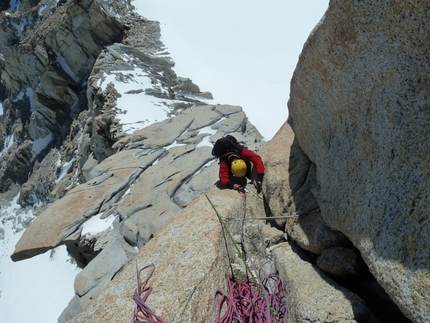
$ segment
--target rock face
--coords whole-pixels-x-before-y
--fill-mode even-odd
[[[79,6],[72,1],[57,6],[57,2],[49,1],[37,4],[32,1],[20,1],[17,5],[16,12],[3,12],[0,22],[3,26],[4,37],[5,41],[1,44],[0,82],[2,89],[0,97],[6,107],[3,119],[3,130],[0,136],[0,143],[10,140],[17,146],[2,153],[0,164],[0,192],[4,192],[13,183],[26,183],[36,161],[41,161],[46,154],[43,150],[60,146],[70,133],[70,124],[88,106],[85,97],[86,86],[84,86],[94,64],[103,47],[122,37],[124,30],[124,22],[114,17],[127,8],[126,4],[116,3],[108,7],[103,2],[93,1],[80,1]],[[49,201],[49,196],[42,195],[37,189],[34,193],[39,200]],[[61,156],[68,162],[73,156],[63,156]]]
[[[147,265],[154,264],[156,268],[154,274],[147,284],[154,288],[147,301],[148,306],[160,317],[166,322],[205,322],[213,319],[213,297],[216,290],[225,291],[225,276],[229,274],[228,258],[226,251],[220,224],[214,211],[205,196],[200,196],[164,227],[157,236],[146,244],[133,261],[128,264],[108,287],[102,291],[98,297],[88,305],[85,311],[70,321],[70,323],[87,322],[104,322],[108,316],[110,322],[129,322],[133,317],[133,309],[135,305],[132,298],[133,292],[137,287],[136,282],[136,265],[139,269]],[[243,211],[242,198],[236,192],[228,190],[220,191],[216,188],[212,188],[207,194],[219,213],[228,218],[235,217]],[[149,270],[142,273],[142,279],[149,274]],[[106,301],[111,305],[106,308]],[[197,226],[199,230],[193,230]]]
[[[406,315],[415,322],[427,322],[430,314],[430,239],[429,205],[430,179],[430,143],[428,139],[430,127],[429,69],[428,49],[430,44],[429,31],[429,1],[409,3],[402,1],[331,1],[328,11],[305,45],[291,83],[291,95],[289,103],[289,123],[293,129],[300,147],[316,167],[316,181],[309,190],[315,196],[324,221],[330,228],[342,232],[359,250],[373,275]]]
[[[203,193],[207,194],[221,215],[226,217],[237,242],[254,262],[272,253],[266,268],[278,270],[289,294],[289,322],[374,322],[374,318],[362,299],[351,291],[354,285],[360,285],[360,277],[367,274],[363,259],[376,279],[406,315],[416,322],[424,322],[429,311],[428,217],[429,145],[425,140],[429,127],[426,63],[428,7],[421,0],[414,5],[394,0],[385,6],[376,1],[331,1],[326,17],[310,37],[304,49],[292,83],[289,120],[267,145],[239,106],[212,104],[210,92],[204,92],[188,78],[175,75],[173,62],[161,42],[159,24],[136,15],[128,1],[15,1],[16,8],[0,14],[0,98],[3,106],[0,120],[0,196],[19,196],[20,205],[42,210],[32,223],[29,217],[20,227],[28,227],[17,244],[12,260],[23,260],[64,244],[82,269],[75,279],[75,295],[58,322],[104,322],[108,315],[111,322],[130,322],[134,305],[132,295],[136,285],[136,269],[153,263],[156,269],[148,284],[155,288],[147,303],[167,322],[212,322],[214,291],[226,289],[226,275],[245,280],[246,272],[222,232],[214,211]],[[225,134],[233,134],[240,142],[261,155],[266,166],[263,195],[248,184],[246,202],[237,192],[213,187],[218,178],[218,166],[211,154],[212,143]],[[390,323],[407,322],[401,315],[390,310]],[[370,294],[386,294],[369,278]],[[351,290],[338,284],[346,281]],[[275,219],[260,220],[266,215]],[[0,4],[1,11],[10,7]]]
[[[271,215],[276,217],[283,216],[287,218],[275,220],[277,225],[283,228],[290,238],[302,248],[315,254],[321,254],[325,249],[336,246],[347,246],[351,244],[341,232],[330,229],[324,222],[319,211],[318,204],[310,191],[312,184],[316,182],[315,175],[315,167],[299,147],[292,130],[288,124],[284,124],[272,140],[259,151],[265,163],[267,169],[263,183],[266,201]]]
[[[88,161],[100,162],[121,148],[113,145],[125,136],[130,129],[142,128],[146,120],[144,114],[141,119],[123,125],[120,119],[129,108],[117,102],[122,95],[111,83],[111,79],[130,85],[130,81],[139,77],[140,86],[136,85],[127,91],[127,96],[149,95],[159,99],[159,105],[163,104],[162,99],[169,101],[166,114],[174,114],[199,102],[199,94],[203,100],[211,97],[210,93],[203,93],[190,79],[179,77],[174,73],[172,60],[163,52],[158,23],[145,20],[133,12],[133,8],[127,1],[115,1],[111,4],[101,1],[47,1],[36,4],[28,1],[19,2],[15,12],[3,12],[0,21],[3,35],[0,50],[0,98],[5,111],[1,116],[0,146],[5,148],[0,156],[0,192],[5,192],[14,182],[24,185],[20,199],[22,205],[32,205],[39,201],[48,203],[65,194],[57,189],[56,194],[50,196],[56,185],[56,176],[46,176],[43,187],[39,183],[40,176],[47,175],[40,167],[51,167],[58,176],[67,167],[70,174],[73,170],[78,173],[64,186],[75,185],[87,180],[81,170]],[[58,149],[58,155],[46,156],[54,149]],[[243,113],[239,116],[244,122],[241,126],[246,125]]]
[[[289,303],[288,322],[367,322],[369,319],[369,312],[363,300],[353,293],[346,289],[339,286],[329,278],[321,279],[324,274],[310,264],[301,260],[304,256],[297,248],[293,248],[286,243],[282,243],[273,248],[272,253],[276,263],[284,278],[288,283],[286,287],[289,297]]]
[[[218,167],[211,152],[213,142],[227,133],[235,135],[239,141],[255,151],[263,144],[262,137],[249,121],[241,107],[206,103],[213,95],[203,91],[188,78],[178,77],[172,69],[174,64],[161,42],[158,23],[146,20],[134,13],[129,2],[83,1],[48,1],[36,4],[25,1],[19,2],[15,12],[2,13],[0,22],[3,26],[0,53],[0,97],[4,111],[0,118],[0,176],[0,192],[6,191],[14,184],[21,184],[19,203],[26,207],[41,203],[48,204],[17,243],[12,259],[16,261],[28,258],[64,244],[82,269],[75,282],[75,296],[61,318],[64,322],[80,313],[90,302],[137,253],[149,241],[181,210],[218,180]],[[16,28],[24,15],[29,20],[19,34]],[[89,230],[95,225],[101,228],[96,232]],[[130,100],[141,104],[129,105]]]

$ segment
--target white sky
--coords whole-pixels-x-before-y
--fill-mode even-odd
[[[147,19],[160,21],[162,40],[176,64],[174,69],[178,76],[191,78],[203,91],[209,91],[213,93],[215,103],[241,105],[249,119],[268,141],[287,119],[288,113],[286,104],[289,97],[290,81],[300,53],[305,42],[310,33],[323,16],[328,6],[328,0],[274,0],[260,1],[238,0],[189,0],[185,1],[163,0],[141,0],[132,2],[139,13]]]
[[[284,0],[251,2],[242,0],[190,0],[186,1],[170,0],[138,0],[133,3],[141,15],[149,19],[160,21],[163,41],[176,64],[174,69],[178,76],[189,77],[204,91],[211,91],[214,97],[213,103],[240,105],[253,123],[268,141],[288,118],[286,104],[289,94],[289,82],[304,43],[313,28],[323,15],[329,0],[302,0],[298,1]],[[51,258],[50,252],[16,263],[11,261],[10,256],[22,232],[15,234],[12,228],[17,207],[16,203],[9,207],[0,204],[0,227],[5,233],[5,238],[0,241],[0,323],[20,323],[27,314],[32,323],[56,323],[58,317],[74,295],[73,287],[74,279],[79,270],[69,262],[65,248],[59,247]],[[128,125],[127,132],[145,126],[164,117],[165,110],[158,100],[140,95],[133,97],[124,95],[124,99],[118,101],[119,107],[128,111],[123,120]],[[108,228],[113,218],[102,220],[95,218],[93,222],[88,222],[85,228],[89,234]],[[129,102],[137,98],[140,103],[149,101],[161,109],[148,109],[154,113],[130,108],[137,105]],[[124,84],[115,85],[121,93],[126,91]],[[147,84],[144,77],[135,79],[141,85]],[[142,117],[146,118],[137,125],[135,121]],[[0,103],[0,116],[4,111]]]

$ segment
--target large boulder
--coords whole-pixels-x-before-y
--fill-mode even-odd
[[[428,1],[422,0],[406,3],[400,0],[384,2],[374,0],[364,1],[332,0],[324,18],[311,35],[305,45],[291,83],[291,92],[289,104],[289,120],[301,148],[316,167],[316,183],[309,189],[316,198],[325,223],[347,236],[360,251],[371,272],[406,316],[416,322],[427,322],[430,314],[430,239],[430,210],[428,206],[430,202],[430,143],[428,139],[430,126],[429,67],[428,50],[430,43],[428,35],[429,23]]]

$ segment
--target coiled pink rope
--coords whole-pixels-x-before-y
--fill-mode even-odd
[[[286,296],[284,296],[282,281],[277,274],[270,274],[262,280],[258,287],[253,281],[249,280],[242,282],[232,282],[228,276],[228,283],[229,295],[225,295],[218,291],[215,294],[215,323],[275,323],[284,322],[287,305],[286,304]],[[275,280],[274,288],[271,292],[269,287],[267,286],[270,280]]]
[[[136,307],[133,313],[134,314],[133,321],[135,323],[166,323],[152,311],[146,303],[145,303],[149,296],[152,291],[152,287],[146,287],[147,283],[152,276],[155,270],[155,265],[151,264],[140,269],[137,273],[137,277],[138,287],[135,289],[133,299],[136,303]],[[142,282],[140,277],[142,272],[148,268],[152,269],[150,273],[146,279]]]

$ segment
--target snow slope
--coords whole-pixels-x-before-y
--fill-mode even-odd
[[[18,222],[30,221],[35,217],[30,210],[17,216],[20,206],[16,203],[17,195],[11,204],[0,206],[0,236],[4,234],[4,239],[0,239],[0,323],[13,323],[22,322],[23,317],[33,322],[42,323],[55,322],[74,294],[73,286],[74,278],[80,270],[71,262],[64,246],[55,249],[42,255],[21,262],[12,262],[10,257],[18,240],[24,231],[24,226]]]

